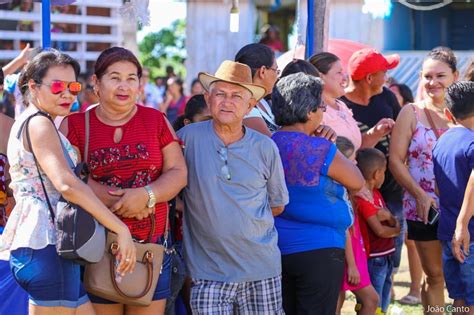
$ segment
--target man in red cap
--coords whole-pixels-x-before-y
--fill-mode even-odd
[[[394,94],[384,86],[386,82],[386,72],[398,66],[400,59],[398,55],[385,56],[373,48],[367,48],[355,52],[351,57],[348,64],[348,73],[350,77],[350,82],[342,99],[353,112],[354,119],[358,122],[362,135],[362,147],[375,147],[383,152],[388,157],[389,135],[401,108]],[[390,210],[398,219],[402,228],[400,236],[396,238],[396,251],[391,258],[392,267],[395,273],[399,266],[401,257],[401,250],[403,243],[405,227],[402,210],[402,190],[387,168],[384,184],[380,190]]]

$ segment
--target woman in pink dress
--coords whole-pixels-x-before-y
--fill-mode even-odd
[[[421,297],[425,311],[428,305],[441,310],[444,305],[444,281],[442,265],[442,249],[437,232],[437,224],[427,224],[430,206],[439,209],[439,200],[435,193],[435,181],[433,169],[432,150],[438,139],[451,125],[443,113],[445,106],[445,89],[457,80],[458,74],[456,67],[456,59],[452,51],[446,48],[434,48],[423,61],[420,84],[424,90],[424,100],[407,105],[402,108],[392,132],[390,147],[390,170],[397,181],[404,188],[403,203],[404,214],[407,221],[408,239],[414,240],[426,278],[423,281]]]

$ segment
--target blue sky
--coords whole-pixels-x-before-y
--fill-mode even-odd
[[[145,27],[137,34],[137,38],[139,43],[147,33],[152,32],[156,32],[163,28],[168,26],[177,19],[186,18],[186,2],[182,1],[170,0],[150,0],[149,6],[151,18],[151,25]]]

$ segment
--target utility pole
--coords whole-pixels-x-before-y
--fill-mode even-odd
[[[328,40],[329,14],[329,10],[330,0],[308,0],[308,18],[307,33],[306,56],[307,58],[316,53],[322,52],[327,50]]]

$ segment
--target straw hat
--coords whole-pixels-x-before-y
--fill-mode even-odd
[[[214,75],[208,74],[209,73],[200,72],[198,76],[199,80],[206,91],[208,91],[211,84],[218,81],[221,81],[241,86],[249,90],[252,94],[254,98],[258,101],[266,95],[266,89],[262,86],[254,84],[253,85],[251,71],[250,67],[244,64],[228,60],[224,60]]]

